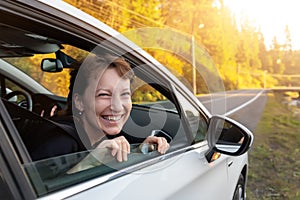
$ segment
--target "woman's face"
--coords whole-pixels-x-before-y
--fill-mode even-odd
[[[128,79],[121,78],[117,72],[115,68],[109,68],[104,71],[101,78],[96,86],[96,92],[92,84],[88,87],[83,96],[85,121],[87,120],[89,124],[95,127],[94,125],[101,128],[105,134],[112,135],[118,134],[129,117],[132,106],[130,84],[130,80]],[[91,101],[94,96],[94,103]]]

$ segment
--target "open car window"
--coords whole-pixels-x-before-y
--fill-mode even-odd
[[[69,154],[60,155],[52,157],[36,157],[36,151],[41,152],[45,149],[44,143],[48,142],[55,137],[69,137],[70,135],[67,130],[56,122],[42,116],[38,113],[33,112],[12,102],[2,99],[6,107],[27,151],[28,151],[32,161],[24,162],[23,166],[36,191],[38,196],[43,196],[70,186],[76,184],[96,178],[105,177],[105,181],[124,175],[123,171],[132,172],[149,165],[158,162],[161,155],[155,150],[156,146],[143,146],[139,143],[135,143],[131,144],[131,152],[126,162],[120,163],[113,157],[107,149],[101,149],[85,151]],[[170,148],[167,154],[177,151],[189,145],[189,141],[187,135],[187,128],[182,119],[181,112],[178,105],[176,107],[176,100],[171,87],[167,82],[162,81],[157,77],[147,74],[145,70],[144,72],[138,72],[134,82],[140,83],[134,85],[133,94],[133,108],[129,119],[123,129],[125,133],[133,137],[146,138],[147,136],[154,135],[165,137],[170,143]],[[56,149],[61,147],[54,144],[51,148]],[[79,169],[75,167],[79,164],[81,165]],[[47,126],[47,131],[42,130]],[[148,79],[143,80],[144,76]]]
[[[20,28],[16,33],[23,43],[18,46],[8,43],[1,51],[1,61],[5,62],[6,71],[1,69],[1,77],[8,77],[5,81],[5,88],[12,90],[25,90],[30,96],[26,103],[21,98],[22,106],[19,105],[19,101],[14,101],[0,97],[10,117],[9,121],[14,125],[13,131],[9,132],[12,142],[16,148],[16,154],[37,196],[41,197],[83,182],[98,179],[98,184],[112,180],[156,163],[184,151],[193,143],[193,139],[199,135],[197,142],[203,141],[206,128],[206,123],[197,109],[187,101],[175,95],[175,88],[170,81],[165,78],[159,67],[141,60],[128,52],[124,56],[130,63],[136,76],[132,84],[132,111],[122,131],[131,137],[143,139],[151,135],[163,137],[169,142],[170,148],[165,155],[158,154],[156,145],[142,145],[138,142],[130,144],[131,151],[126,162],[117,162],[108,149],[83,150],[73,153],[64,153],[56,154],[56,151],[64,147],[64,143],[49,145],[45,145],[59,137],[74,137],[71,131],[57,121],[53,121],[49,113],[54,104],[62,111],[67,105],[67,98],[69,91],[71,64],[75,61],[79,61],[83,59],[89,54],[89,50],[93,49],[95,44],[89,44],[80,36],[67,37],[65,32],[56,31],[60,37],[79,45],[74,45],[49,37],[50,32],[44,35],[34,33]],[[44,59],[55,62],[57,68],[63,66],[62,70],[42,71],[41,67]],[[13,27],[0,24],[1,28],[7,32],[4,36],[16,31]],[[109,52],[117,54],[126,50],[113,49]],[[51,152],[52,156],[42,153]],[[32,107],[26,107],[30,101]],[[8,80],[15,80],[9,83]],[[7,52],[5,48],[10,48]],[[9,72],[14,69],[14,73]],[[33,41],[36,45],[32,46]]]
[[[159,162],[157,158],[161,155],[157,152],[153,146],[142,146],[139,143],[135,144],[131,144],[131,152],[128,157],[128,161],[121,163],[117,162],[108,149],[97,149],[93,151],[85,151],[37,160],[22,164],[39,196],[45,195],[72,185],[98,177],[105,176],[116,178],[124,174],[120,170],[129,170],[128,172],[134,171],[143,166],[146,166],[152,163]],[[155,106],[146,106],[133,105],[131,116],[124,128],[124,132],[132,136],[144,138],[152,134],[160,134],[169,138],[171,147],[169,152],[175,151],[183,147],[188,145],[181,119],[179,113],[172,108],[171,109]],[[43,149],[43,143],[55,136],[59,137],[63,134],[68,135],[65,131],[58,127],[49,120],[41,117],[38,115],[18,106],[14,105],[10,102],[4,102],[8,109],[26,147],[29,151],[33,151],[33,148]],[[47,132],[42,131],[38,126],[51,126],[53,131]],[[79,163],[83,163],[79,170],[71,169]],[[54,144],[53,148],[60,148]],[[164,131],[162,132],[154,132],[156,131]]]

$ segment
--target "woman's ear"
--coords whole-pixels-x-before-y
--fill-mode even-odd
[[[84,105],[83,107],[82,97],[77,93],[76,92],[73,96],[74,102],[76,109],[82,112],[84,111]]]

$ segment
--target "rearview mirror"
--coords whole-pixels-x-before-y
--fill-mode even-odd
[[[248,151],[252,144],[253,140],[253,135],[250,130],[245,127],[239,123],[229,118],[221,116],[214,116],[210,118],[208,131],[207,136],[208,143],[211,151],[222,153],[224,154],[236,156],[241,155]]]
[[[41,69],[46,72],[61,72],[63,70],[63,66],[61,61],[59,59],[49,58],[45,58],[44,60],[43,58],[41,65]]]

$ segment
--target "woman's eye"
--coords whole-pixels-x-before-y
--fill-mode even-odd
[[[101,93],[97,94],[98,97],[102,97],[111,96],[107,93]]]
[[[131,96],[131,93],[129,92],[124,92],[124,94],[123,92],[121,96]]]

